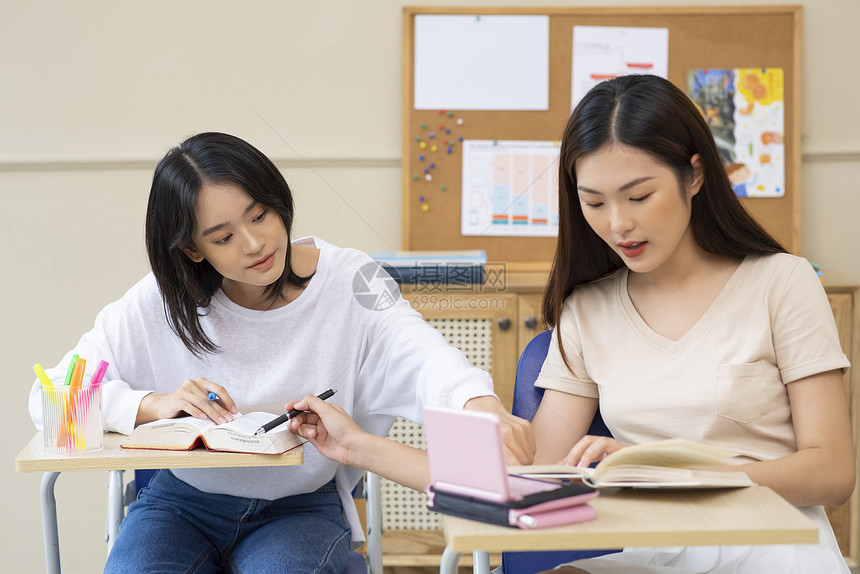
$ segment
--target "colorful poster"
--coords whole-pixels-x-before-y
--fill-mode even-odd
[[[666,78],[668,74],[668,29],[661,28],[586,26],[573,26],[573,47],[571,101],[572,110],[582,97],[599,82],[619,76],[633,74],[651,74]]]
[[[463,148],[461,234],[471,236],[558,236],[558,168],[559,146],[557,142],[541,141],[464,140]]]
[[[779,68],[694,69],[687,72],[687,92],[702,112],[713,134],[736,195],[740,197],[782,197],[785,191],[784,100],[784,81],[783,70]]]

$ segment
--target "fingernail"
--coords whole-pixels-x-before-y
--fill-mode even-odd
[[[227,420],[223,417],[218,417],[218,420],[219,424],[223,424],[227,422]]]
[[[581,459],[577,464],[576,466],[579,467],[584,467],[588,465],[584,463],[586,462],[583,460],[585,459]]]
[[[230,410],[232,414],[238,414],[238,408],[236,406],[232,406]]]

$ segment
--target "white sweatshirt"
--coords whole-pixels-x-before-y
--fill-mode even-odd
[[[62,381],[73,352],[87,359],[87,378],[101,359],[110,363],[102,388],[105,430],[127,434],[132,430],[141,399],[150,392],[172,393],[184,380],[202,376],[225,387],[241,412],[262,411],[281,414],[285,402],[334,387],[339,391],[327,401],[342,406],[365,431],[384,437],[397,415],[420,423],[423,404],[461,408],[469,398],[493,394],[492,381],[486,372],[471,366],[463,354],[454,348],[409,305],[390,284],[373,275],[378,266],[363,252],[336,247],[313,237],[298,239],[295,243],[321,249],[317,270],[302,294],[286,306],[265,312],[240,307],[218,291],[201,319],[202,327],[221,351],[198,358],[189,352],[167,323],[160,293],[152,273],[145,277],[117,301],[108,305],[98,314],[94,326],[48,374],[53,382]],[[305,445],[304,464],[292,467],[171,469],[176,476],[202,491],[269,500],[315,491],[334,476],[355,541],[363,538],[350,492],[362,473],[359,469],[341,466],[323,457],[309,444]],[[41,427],[40,383],[33,384],[28,405],[36,427]]]

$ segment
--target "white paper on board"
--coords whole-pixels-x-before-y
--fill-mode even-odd
[[[544,15],[416,15],[414,42],[414,109],[451,110],[547,110],[549,105],[549,17]]]

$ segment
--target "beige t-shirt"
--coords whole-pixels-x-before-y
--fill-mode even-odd
[[[547,358],[535,385],[587,397],[599,397],[601,414],[615,439],[632,445],[676,436],[728,448],[752,460],[768,460],[796,452],[797,448],[785,384],[833,369],[847,370],[849,363],[840,346],[832,312],[817,274],[805,259],[786,254],[746,257],[700,320],[678,341],[668,339],[651,330],[634,308],[626,289],[628,273],[626,267],[601,280],[576,288],[566,302],[559,322],[565,352],[574,374],[563,363],[558,346],[558,328],[554,331]]]

